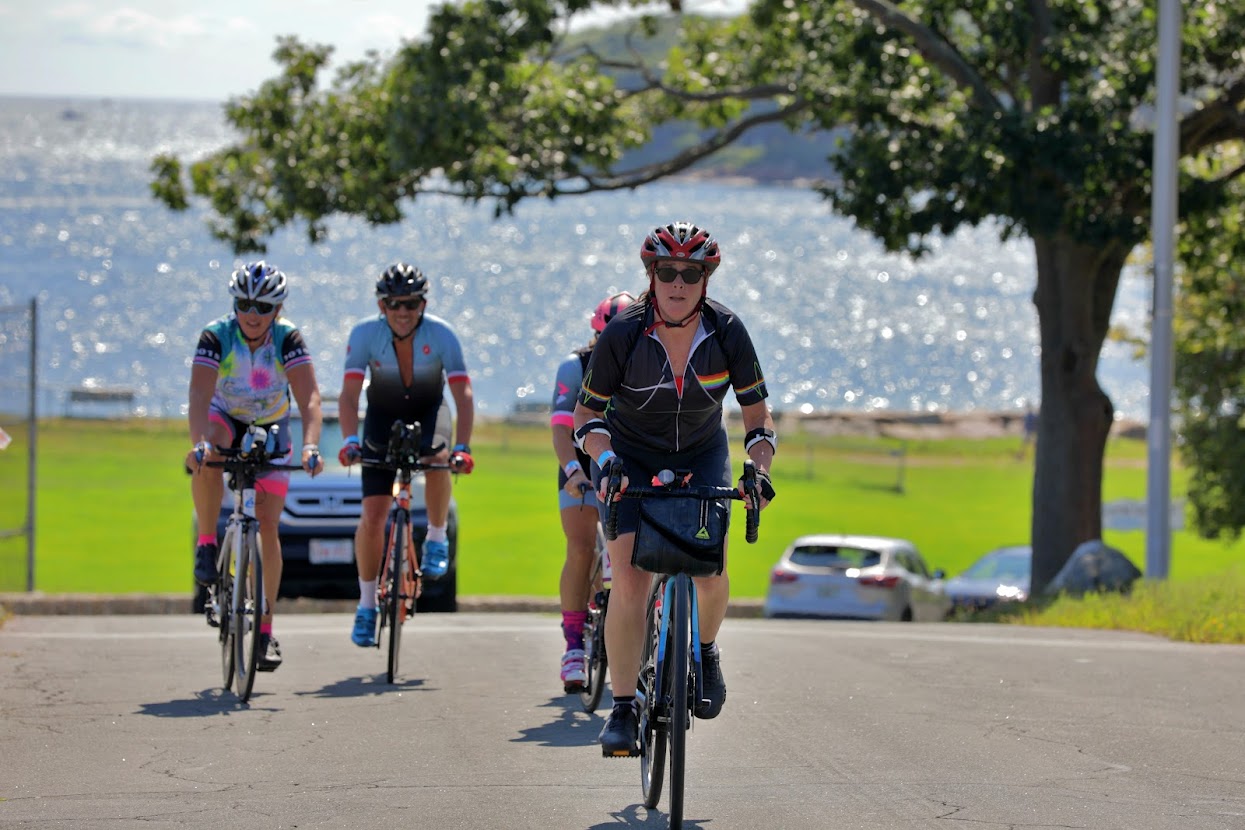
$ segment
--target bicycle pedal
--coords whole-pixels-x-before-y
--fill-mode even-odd
[[[639,748],[615,750],[611,751],[602,746],[602,753],[604,758],[623,758],[640,757],[642,753]]]
[[[567,694],[575,694],[586,691],[587,687],[586,683],[578,681],[564,683],[564,692]]]

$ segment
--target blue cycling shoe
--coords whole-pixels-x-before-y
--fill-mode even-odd
[[[422,574],[430,579],[438,579],[447,573],[449,565],[449,550],[447,541],[439,541],[425,540],[423,554],[420,567]]]
[[[375,646],[376,642],[375,636],[378,612],[376,608],[367,609],[360,607],[357,610],[351,637],[353,643],[360,647],[370,647]]]

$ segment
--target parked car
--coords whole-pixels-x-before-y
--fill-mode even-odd
[[[279,527],[283,560],[283,572],[279,596],[337,599],[357,599],[359,592],[354,552],[354,535],[361,512],[362,497],[359,467],[347,469],[337,463],[341,440],[336,401],[329,399],[322,403],[323,428],[319,444],[326,469],[314,478],[302,472],[293,472]],[[457,509],[452,501],[448,526],[450,562],[448,573],[436,581],[426,580],[415,610],[419,611],[456,612]],[[421,546],[427,527],[422,474],[412,481],[412,519],[415,544]],[[227,489],[217,525],[218,539],[222,536],[234,503]],[[291,412],[291,446],[303,446],[300,414],[295,410]],[[202,611],[206,591],[197,588],[193,610]],[[192,557],[197,528],[192,532]]]
[[[941,570],[931,571],[912,542],[902,539],[874,536],[829,534],[798,537],[784,552],[772,573],[763,612],[766,617],[814,617],[906,621],[937,621],[945,619],[950,608],[943,587]]]
[[[998,548],[985,554],[961,574],[946,581],[946,590],[953,612],[957,610],[975,611],[990,608],[1001,603],[1025,601],[1028,597],[1030,584],[1032,551],[1030,545],[1017,545]]]

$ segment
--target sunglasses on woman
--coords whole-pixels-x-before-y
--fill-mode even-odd
[[[235,299],[234,304],[235,310],[239,313],[255,313],[261,315],[267,315],[272,313],[277,308],[275,304],[246,299]]]
[[[385,298],[383,301],[386,308],[390,310],[405,309],[411,311],[417,310],[423,303],[423,299],[416,299],[398,300],[389,298]]]
[[[697,285],[704,276],[704,270],[691,265],[684,268],[678,268],[670,266],[662,266],[655,269],[656,278],[664,283],[672,283],[680,276],[686,285]]]

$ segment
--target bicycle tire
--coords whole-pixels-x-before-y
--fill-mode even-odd
[[[670,797],[669,815],[671,828],[681,828],[684,808],[687,733],[691,714],[689,692],[689,659],[691,619],[689,577],[680,573],[674,578],[673,605],[669,624],[670,647],[667,653],[670,711],[669,727]]]
[[[389,683],[394,683],[399,670],[400,649],[403,618],[403,577],[407,562],[408,518],[401,511],[390,525],[390,543],[387,550],[386,585],[387,596],[383,612],[390,630],[388,644],[387,677]]]
[[[261,635],[260,624],[263,608],[263,574],[262,561],[259,551],[256,527],[247,527],[243,535],[243,547],[238,559],[237,577],[235,581],[234,615],[235,665],[235,692],[241,702],[247,702],[251,697],[256,676]]]
[[[229,526],[222,541],[218,563],[218,579],[216,595],[219,643],[221,648],[222,688],[227,691],[232,688],[234,675],[235,659],[232,619],[233,610],[232,599],[232,559],[236,532],[234,526]]]
[[[656,693],[656,679],[659,668],[664,671],[664,666],[658,666],[658,644],[661,634],[661,614],[655,602],[664,590],[664,578],[654,577],[651,585],[646,618],[645,639],[637,688],[644,696],[640,712],[641,780],[644,807],[651,809],[656,807],[662,792],[665,770],[667,725],[663,720],[663,706]]]
[[[599,592],[597,607],[589,609],[584,629],[586,683],[579,693],[582,706],[585,712],[594,712],[599,707],[608,673],[608,663],[604,633],[608,591]]]

